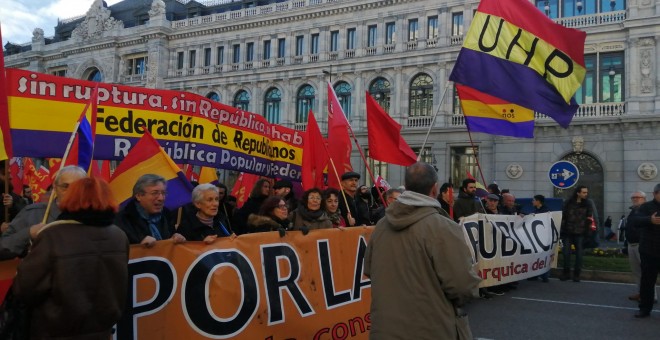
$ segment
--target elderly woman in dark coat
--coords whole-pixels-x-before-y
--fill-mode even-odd
[[[211,183],[197,185],[193,190],[192,195],[192,207],[187,207],[184,211],[181,222],[177,230],[177,232],[184,236],[188,241],[203,241],[208,244],[212,243],[218,237],[230,236],[229,228],[222,222],[226,220],[223,214],[219,213],[219,208],[220,204],[218,187]]]
[[[301,202],[298,207],[291,213],[290,218],[293,224],[293,230],[301,230],[305,234],[312,229],[319,229],[332,228],[333,224],[325,212],[325,205],[322,193],[319,189],[314,188],[305,192],[302,197]]]

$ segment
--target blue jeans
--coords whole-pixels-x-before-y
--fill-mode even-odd
[[[570,235],[566,235],[562,237],[562,241],[563,245],[562,249],[563,263],[563,273],[567,278],[570,273],[571,263],[570,259],[571,255],[571,244],[575,245],[576,253],[575,251],[576,257],[574,269],[574,278],[579,278],[581,272],[582,264],[583,251],[583,247],[584,235],[579,235],[572,234]]]

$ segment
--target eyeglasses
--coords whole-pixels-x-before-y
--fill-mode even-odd
[[[146,193],[146,194],[152,197],[158,197],[162,195],[163,196],[167,196],[167,191],[153,191]]]
[[[282,210],[287,210],[288,208],[289,207],[285,204],[281,204],[276,207]]]

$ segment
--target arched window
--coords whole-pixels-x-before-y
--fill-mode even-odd
[[[314,107],[315,103],[315,89],[310,85],[306,84],[301,86],[297,94],[296,103],[296,123],[307,123],[308,113],[310,109]]]
[[[87,80],[97,82],[103,82],[103,74],[96,68],[94,67],[89,69],[84,73],[88,76],[84,78]]]
[[[347,83],[342,81],[338,83],[334,86],[334,89],[342,109],[347,119],[350,120],[351,116],[352,116],[351,111],[351,93],[352,87]]]
[[[281,91],[277,88],[273,87],[266,92],[264,104],[264,115],[268,122],[272,123],[279,124],[281,119],[280,115]]]
[[[250,100],[250,97],[247,91],[243,90],[239,90],[234,97],[234,99],[233,106],[240,109],[244,111],[248,111],[249,104]]]
[[[410,108],[409,116],[413,117],[424,116],[431,116],[433,112],[433,79],[428,75],[423,73],[416,76],[411,82],[409,93],[409,110]]]
[[[389,81],[384,78],[380,77],[374,80],[371,84],[369,88],[369,92],[370,94],[386,112],[389,112],[390,106],[390,91],[391,85]]]
[[[221,100],[220,95],[216,92],[210,92],[210,93],[206,95],[206,99],[207,98],[211,100],[216,102],[220,102]]]

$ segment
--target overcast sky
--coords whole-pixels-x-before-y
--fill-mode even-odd
[[[35,27],[43,28],[46,37],[52,37],[54,34],[54,28],[57,24],[58,19],[65,19],[85,14],[89,9],[94,0],[1,0],[0,11],[0,21],[2,32],[2,47],[9,41],[16,44],[31,43],[32,33]],[[120,0],[106,0],[107,5],[111,5],[121,1]]]

